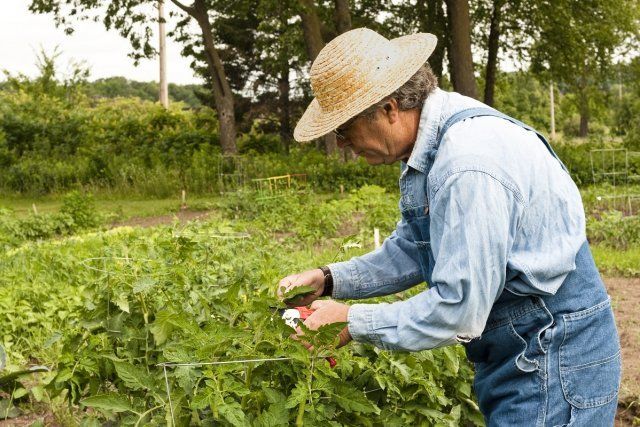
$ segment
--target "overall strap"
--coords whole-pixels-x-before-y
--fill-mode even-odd
[[[438,148],[444,135],[452,125],[458,122],[469,118],[481,116],[492,116],[501,118],[509,121],[525,129],[526,130],[534,132],[545,145],[549,151],[558,161],[564,170],[568,172],[568,170],[553,150],[546,138],[541,134],[531,127],[521,122],[494,109],[487,107],[478,107],[461,110],[450,117],[439,130],[436,141],[436,146]]]

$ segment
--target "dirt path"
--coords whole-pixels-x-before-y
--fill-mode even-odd
[[[197,221],[206,219],[210,215],[212,211],[200,211],[180,210],[180,211],[170,214],[158,216],[142,217],[135,217],[122,221],[111,224],[112,228],[124,226],[141,227],[151,227],[161,225],[170,224],[177,218],[179,222]]]
[[[615,426],[632,426],[634,417],[640,417],[640,408],[638,400],[640,395],[640,278],[623,278],[605,277],[604,280],[609,294],[610,294],[621,341],[623,364],[623,377],[620,393],[618,418]]]

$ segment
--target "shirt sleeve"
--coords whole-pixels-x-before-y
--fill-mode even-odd
[[[387,295],[405,290],[423,281],[419,258],[418,248],[414,242],[409,225],[402,219],[397,224],[396,230],[383,243],[380,247],[369,253],[359,257],[355,257],[346,262],[334,263],[328,266],[332,274],[334,285],[332,297],[338,299],[359,299]]]
[[[430,210],[430,224],[431,246],[435,261],[432,277],[433,286],[410,299],[390,304],[355,304],[349,309],[348,328],[353,338],[358,341],[371,343],[383,349],[415,351],[434,348],[478,337],[482,332],[493,304],[504,287],[508,257],[524,207],[519,198],[515,193],[489,174],[478,171],[463,171],[451,175],[432,198]]]

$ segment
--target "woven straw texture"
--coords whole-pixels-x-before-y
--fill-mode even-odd
[[[343,33],[334,39],[324,47],[312,65],[310,72],[311,85],[315,98],[310,104],[296,126],[294,133],[295,140],[300,142],[313,140],[326,134],[392,93],[408,81],[427,60],[435,48],[437,40],[433,34],[421,33],[405,36],[390,40],[367,28],[360,28]]]

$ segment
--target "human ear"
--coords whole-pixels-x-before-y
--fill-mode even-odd
[[[391,125],[392,124],[399,120],[399,109],[398,104],[396,99],[392,98],[383,106],[385,116]]]

